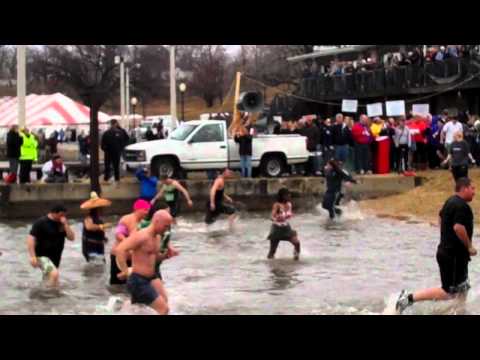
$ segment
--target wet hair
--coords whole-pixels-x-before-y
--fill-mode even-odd
[[[285,203],[289,200],[287,198],[290,194],[290,193],[288,189],[284,187],[279,190],[277,194],[277,202],[281,203]]]
[[[456,182],[455,186],[455,190],[457,193],[462,191],[463,189],[468,187],[471,186],[471,179],[464,177],[463,178],[459,178]]]
[[[339,164],[336,160],[332,159],[328,160],[327,162],[337,173],[341,172],[341,169]]]
[[[150,209],[148,214],[146,218],[147,220],[151,220],[156,212],[160,210],[165,210],[169,208],[168,204],[166,202],[162,201],[157,201]]]
[[[61,159],[61,156],[58,154],[54,154],[52,157],[52,161],[56,160]]]
[[[67,210],[65,206],[60,204],[57,204],[50,209],[50,213],[54,214],[65,213],[67,212]]]

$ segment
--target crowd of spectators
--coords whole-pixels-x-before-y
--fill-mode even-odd
[[[470,57],[475,50],[473,45],[442,45],[426,47],[426,51],[421,47],[415,47],[412,51],[404,52],[391,52],[384,55],[382,59],[378,59],[374,56],[361,56],[355,61],[344,61],[334,60],[325,66],[325,74],[329,76],[334,76],[372,70],[379,68],[390,68],[400,66],[404,66],[413,65],[423,67],[425,63],[430,63],[442,61],[452,58],[461,58]]]
[[[307,148],[311,154],[308,164],[302,167],[293,167],[289,173],[316,176],[323,176],[323,166],[329,159],[335,159],[343,163],[350,162],[352,169],[358,174],[370,174],[378,172],[376,160],[384,147],[377,146],[380,141],[389,141],[389,155],[390,172],[397,172],[403,174],[407,174],[417,170],[435,169],[459,166],[458,162],[468,166],[468,162],[480,164],[480,121],[477,116],[466,113],[461,113],[454,115],[445,110],[439,115],[428,115],[410,114],[406,117],[386,118],[378,117],[370,118],[363,114],[356,119],[339,114],[333,119],[317,116],[305,116],[297,121],[285,119],[274,130],[274,134],[299,134],[307,138]],[[460,135],[465,155],[461,160],[452,149]]]

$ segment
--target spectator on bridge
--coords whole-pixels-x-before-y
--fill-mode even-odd
[[[104,152],[105,156],[105,170],[104,181],[109,183],[111,175],[111,169],[113,166],[114,177],[116,182],[120,182],[120,165],[121,155],[125,147],[129,141],[129,137],[125,130],[121,128],[117,120],[114,119],[110,121],[111,128],[103,134],[101,142],[101,148]]]
[[[370,145],[373,139],[372,135],[368,126],[368,118],[366,115],[362,114],[359,121],[353,125],[352,132],[352,136],[354,141],[355,155],[355,169],[357,173],[362,175],[366,172],[371,175],[371,160]]]
[[[63,160],[60,155],[57,154],[52,157],[52,159],[44,164],[42,168],[42,181],[48,183],[68,183],[67,171],[66,167],[63,162]]]
[[[20,152],[22,144],[22,138],[19,133],[17,125],[13,125],[10,129],[7,135],[7,156],[9,163],[9,174],[6,181],[8,183],[14,183],[16,182],[19,164]]]
[[[343,114],[340,113],[336,115],[336,123],[332,127],[332,134],[333,144],[335,151],[335,160],[342,164],[346,162],[348,157],[348,148],[351,141],[351,132],[346,123]]]
[[[38,152],[37,148],[38,144],[33,134],[30,133],[29,129],[25,128],[19,133],[22,138],[22,143],[20,151],[20,183],[23,184],[31,182],[30,174],[32,169],[32,164],[38,160]]]
[[[445,59],[446,58],[458,58],[459,56],[459,52],[458,45],[448,45],[446,51]]]
[[[436,61],[443,61],[445,59],[446,55],[445,47],[443,46],[441,46],[439,50],[436,53],[434,59]]]

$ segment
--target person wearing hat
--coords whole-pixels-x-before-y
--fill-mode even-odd
[[[30,133],[29,129],[25,128],[19,133],[22,139],[22,144],[20,150],[20,184],[31,183],[30,174],[32,168],[32,164],[37,161],[38,157],[37,146],[38,145],[34,135]]]
[[[104,251],[105,244],[108,240],[105,235],[105,229],[111,226],[111,224],[105,223],[101,218],[101,209],[111,205],[111,201],[99,197],[96,192],[92,192],[89,200],[85,202],[80,206],[82,210],[87,210],[88,214],[83,221],[82,244],[82,252],[87,262],[99,257],[105,264]]]

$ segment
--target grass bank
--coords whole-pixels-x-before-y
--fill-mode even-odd
[[[444,170],[420,172],[416,173],[423,178],[423,185],[402,194],[381,198],[362,201],[360,205],[363,210],[381,217],[391,217],[403,220],[414,220],[428,222],[434,224],[438,223],[438,214],[446,199],[454,193],[454,183],[450,172]],[[473,169],[468,173],[479,190],[480,188],[480,169]],[[480,194],[478,189],[477,194],[472,203],[470,204],[475,215],[480,208]],[[476,216],[475,219],[476,224],[480,224],[480,217]]]

